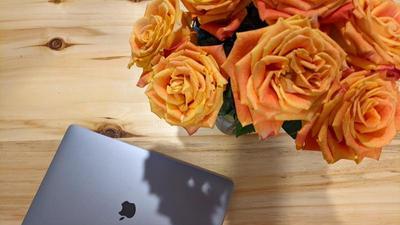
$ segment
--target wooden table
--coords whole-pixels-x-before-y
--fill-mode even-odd
[[[230,225],[274,225],[289,224],[320,225],[400,225],[400,136],[385,148],[380,161],[366,160],[358,166],[348,161],[341,161],[333,165],[327,165],[319,152],[297,152],[291,139],[286,134],[263,142],[253,135],[239,138],[223,135],[216,130],[203,129],[193,137],[188,137],[183,130],[168,125],[151,113],[143,91],[135,86],[140,70],[127,70],[130,51],[128,39],[132,24],[144,11],[146,2],[85,0],[45,0],[27,1],[1,0],[0,5],[0,225],[15,225],[20,224],[67,126],[72,123],[79,124],[139,146],[161,152],[228,176],[234,180],[236,187],[225,224]]]

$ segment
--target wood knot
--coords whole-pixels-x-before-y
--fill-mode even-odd
[[[106,136],[113,138],[120,138],[124,136],[123,134],[125,133],[119,125],[113,124],[102,124],[104,125],[100,125],[97,129],[97,132]]]
[[[50,40],[47,44],[48,47],[53,50],[59,51],[65,48],[67,45],[63,39],[56,37],[58,38],[54,38]]]
[[[142,135],[138,135],[125,131],[122,126],[119,125],[115,123],[104,122],[100,124],[95,131],[96,132],[109,137],[114,138],[122,138],[139,137],[143,137]],[[107,120],[107,118],[114,119],[110,117],[105,117]]]
[[[56,4],[59,4],[65,1],[66,0],[48,0],[48,2]]]

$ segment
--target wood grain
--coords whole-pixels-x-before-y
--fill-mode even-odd
[[[400,141],[396,140],[386,150],[380,161],[366,160],[357,167],[352,162],[344,161],[328,167],[322,160],[320,155],[313,152],[297,152],[287,145],[292,142],[289,137],[283,135],[265,142],[261,142],[253,135],[240,138],[221,136],[216,140],[215,136],[179,137],[156,137],[157,141],[148,137],[135,137],[123,140],[131,144],[154,150],[217,172],[232,178],[236,187],[225,225],[251,225],[311,224],[378,225],[397,225],[400,220],[399,200],[400,194],[400,156],[399,151]],[[41,140],[39,141],[16,141],[0,142],[0,224],[9,225],[19,224],[50,162],[59,141]]]
[[[130,51],[127,39],[133,22],[143,14],[146,2],[115,0],[65,0],[55,1],[1,0],[0,5],[0,225],[20,224],[67,126],[73,122],[114,137],[119,137],[131,144],[161,152],[228,176],[234,180],[236,187],[225,225],[281,225],[286,224],[323,225],[400,225],[400,137],[396,138],[384,151],[380,161],[366,160],[358,166],[351,162],[343,161],[328,166],[318,152],[297,152],[291,139],[285,135],[262,142],[254,135],[238,138],[223,135],[216,130],[203,129],[193,137],[187,137],[183,130],[168,125],[151,113],[143,91],[135,86],[140,70],[127,70]]]
[[[163,135],[175,136],[179,129],[168,125],[151,113],[143,90],[135,86],[140,70],[128,70],[127,65],[129,61],[130,51],[128,40],[133,22],[143,14],[146,2],[135,3],[128,1],[93,1],[64,1],[58,4],[45,1],[0,1],[0,8],[0,123],[0,140],[30,140],[59,139],[68,124],[77,123],[96,129],[106,123],[118,124],[131,133],[139,135]],[[65,48],[55,50],[49,47],[57,39],[65,42]],[[200,130],[199,135],[210,134],[209,130]],[[16,9],[22,9],[27,12],[22,13]],[[220,132],[211,131],[214,135]]]

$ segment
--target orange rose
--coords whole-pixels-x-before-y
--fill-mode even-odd
[[[319,108],[323,99],[333,82],[339,81],[342,69],[345,63],[345,53],[337,44],[324,33],[311,27],[310,20],[302,16],[295,16],[285,20],[281,19],[275,24],[261,29],[247,32],[239,33],[233,48],[227,60],[222,66],[230,77],[238,118],[243,126],[253,124],[257,133],[263,138],[277,134],[284,120],[310,120]]]
[[[396,133],[396,130],[400,130],[400,96],[394,81],[384,80],[385,75],[383,71],[377,72],[371,72],[364,70],[352,73],[344,78],[340,83],[332,87],[320,113],[310,122],[307,121],[297,136],[296,145],[298,149],[321,150],[326,161],[332,163],[342,159],[346,159],[355,160],[358,164],[365,157],[379,159],[382,147],[390,143]]]
[[[311,0],[295,0],[297,1],[289,0],[253,0],[259,12],[261,19],[271,24],[275,23],[279,18],[287,18],[294,15],[301,15],[309,17],[324,17],[329,15],[341,7],[342,7],[352,1],[350,0],[323,0],[319,1]]]
[[[148,3],[144,16],[144,17],[135,22],[130,39],[131,51],[132,52],[130,66],[135,64],[144,69],[144,76],[151,68],[151,66],[157,63],[164,50],[172,48],[181,43],[189,39],[189,28],[184,25],[178,0],[153,0]],[[146,83],[138,85],[144,86]]]
[[[392,0],[353,0],[354,8],[349,19],[343,19],[342,23],[337,23],[338,28],[332,31],[331,35],[346,51],[349,55],[349,62],[354,65],[363,69],[370,70],[388,69],[391,73],[389,76],[399,77],[400,61],[400,5]]]
[[[152,79],[147,88],[146,93],[149,99],[152,112],[164,119],[170,124],[184,127],[189,134],[193,134],[199,127],[213,127],[215,123],[219,110],[223,102],[223,94],[227,81],[221,74],[218,64],[223,60],[225,56],[222,46],[212,47],[206,47],[204,50],[188,42],[182,45],[174,52],[167,57],[161,59],[157,65],[153,67],[152,74]]]
[[[187,9],[191,12],[194,17],[197,17],[201,25],[201,28],[207,31],[217,37],[218,39],[223,40],[231,36],[239,27],[241,23],[247,14],[246,8],[252,0],[181,0]]]

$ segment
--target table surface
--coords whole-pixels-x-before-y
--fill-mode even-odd
[[[194,137],[188,137],[183,130],[168,125],[151,113],[143,90],[135,86],[140,70],[127,70],[130,52],[128,38],[133,22],[143,14],[146,2],[115,0],[102,1],[98,0],[43,0],[28,1],[1,0],[0,5],[0,225],[15,225],[20,224],[51,160],[68,124],[75,123],[118,138],[129,143],[164,153],[230,177],[237,184],[224,225],[279,225],[283,224],[326,225],[400,225],[400,140],[399,136],[384,150],[380,161],[366,160],[359,166],[349,161],[341,161],[333,165],[327,165],[319,152],[299,152],[295,150],[293,140],[285,134],[262,142],[254,135],[237,138],[223,135],[215,129],[202,129]]]

